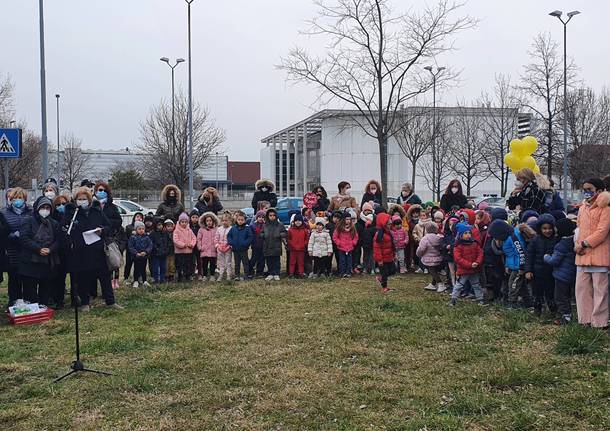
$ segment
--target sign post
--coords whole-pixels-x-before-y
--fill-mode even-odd
[[[20,158],[22,154],[22,130],[18,128],[0,128],[0,158],[5,160],[4,161],[5,190],[8,190],[9,186],[9,160]]]

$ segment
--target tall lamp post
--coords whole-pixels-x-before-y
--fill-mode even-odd
[[[568,201],[568,162],[567,158],[568,154],[567,135],[567,24],[574,16],[581,13],[578,11],[572,11],[567,13],[567,20],[562,19],[562,11],[556,10],[548,14],[557,18],[563,25],[564,48],[563,59],[564,66],[563,75],[563,91],[564,95],[563,106],[563,148],[564,152],[563,159],[563,175],[562,173],[563,195],[564,203],[567,209]]]
[[[188,140],[189,144],[188,153],[189,183],[189,209],[193,209],[193,153],[193,130],[192,107],[192,68],[191,45],[191,3],[195,0],[185,0],[187,4],[188,37]]]
[[[436,174],[437,155],[436,144],[436,86],[437,78],[444,69],[445,71],[445,67],[438,67],[435,73],[432,66],[426,66],[424,69],[428,70],[432,76],[433,80],[433,123],[432,156],[432,166],[433,188],[433,199],[440,200],[440,185],[440,181],[437,181]]]
[[[181,63],[185,61],[183,58],[176,59],[175,64],[172,66],[168,57],[161,57],[160,60],[165,63],[170,67],[171,71],[171,88],[172,110],[172,143],[173,145],[172,152],[175,151],[176,144],[175,137],[175,76],[174,69]]]
[[[60,98],[60,94],[55,94],[56,100],[56,116],[57,126],[56,124],[57,132],[57,155],[56,176],[57,184],[60,185],[60,111],[59,106]]]
[[[43,0],[39,0],[39,13],[40,45],[40,70],[41,92],[41,127],[42,161],[42,180],[46,181],[48,174],[48,150],[47,127],[46,104],[46,83],[45,60],[44,33],[44,23]]]

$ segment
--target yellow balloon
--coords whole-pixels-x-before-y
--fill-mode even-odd
[[[531,136],[528,136],[522,139],[522,141],[523,145],[525,149],[525,153],[528,155],[532,155],[537,149],[538,147],[538,143],[535,137]]]
[[[520,157],[527,156],[525,146],[522,140],[518,139],[513,139],[510,143],[509,147],[511,152],[518,157]]]
[[[512,153],[507,153],[504,158],[504,163],[513,171],[515,171],[515,166],[516,166],[519,159],[518,158],[515,154],[511,152]]]
[[[535,165],[534,169],[533,167],[533,171],[535,174],[539,174],[541,173],[540,168],[538,165]]]
[[[535,159],[531,156],[528,156],[520,158],[519,163],[520,167],[518,168],[521,169],[528,168],[533,170],[535,168],[536,164],[536,163]]]

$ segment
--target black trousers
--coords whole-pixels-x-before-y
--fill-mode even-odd
[[[265,259],[262,248],[256,248],[252,247],[252,253],[249,264],[250,272],[249,276],[254,276],[255,272],[257,276],[263,276],[265,267]]]
[[[138,281],[145,282],[146,280],[146,268],[148,260],[147,258],[138,258],[133,260],[134,268],[134,281]]]
[[[352,253],[352,268],[361,267],[362,247],[361,245],[357,245],[354,249]]]
[[[381,280],[381,287],[386,289],[387,285],[388,278],[396,273],[396,267],[394,263],[392,262],[383,262],[380,268]]]
[[[215,276],[217,258],[215,257],[209,257],[203,256],[205,257],[201,257],[202,265],[202,272],[203,276]]]
[[[24,300],[31,302],[37,302],[44,305],[49,305],[49,301],[52,282],[52,278],[36,278],[25,276],[21,276],[23,284],[24,296]]]
[[[178,278],[178,282],[185,281],[190,277],[189,269],[189,265],[191,258],[191,253],[175,253],[175,259],[176,273]]]
[[[18,266],[8,266],[8,290],[9,306],[12,306],[17,299],[23,299],[25,300],[24,296],[23,285],[21,278],[18,271]]]
[[[570,299],[573,288],[575,283],[569,283],[565,282],[555,279],[554,295],[555,305],[556,303],[558,317],[566,316],[571,315],[572,312]]]
[[[331,258],[328,256],[323,256],[321,257],[313,257],[313,272],[318,276],[323,273],[329,275],[331,271],[330,264],[331,266]]]
[[[235,277],[240,277],[241,271],[241,266],[243,263],[243,270],[244,276],[248,276],[250,272],[249,265],[248,250],[241,250],[239,251],[233,250],[234,264],[234,269]]]
[[[502,299],[503,293],[502,295],[504,280],[505,282],[505,273],[503,267],[495,267],[487,264],[484,268],[484,286],[493,296],[492,300],[498,300]]]
[[[130,252],[128,251],[127,250],[126,255],[124,271],[124,279],[127,280],[130,276],[133,263],[133,260]]]
[[[87,271],[79,271],[71,273],[71,278],[74,278],[77,287],[78,295],[80,299],[81,305],[89,305],[90,299],[90,292],[97,289],[97,283],[100,283],[102,295],[107,305],[111,305],[115,303],[114,294],[111,283],[111,272],[106,268],[101,268]]]
[[[535,275],[532,283],[534,300],[534,308],[537,310],[542,310],[544,304],[546,301],[547,306],[552,313],[555,313],[556,307],[554,298],[555,284],[554,277]]]

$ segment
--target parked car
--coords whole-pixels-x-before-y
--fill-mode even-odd
[[[149,208],[144,207],[132,201],[124,199],[114,199],[113,202],[116,206],[122,218],[124,227],[131,223],[133,216],[136,212],[142,212],[145,216],[150,212],[154,213],[155,211]]]
[[[506,198],[495,195],[485,195],[482,197],[473,198],[477,207],[483,202],[487,203],[489,208],[506,208]]]
[[[284,198],[279,198],[276,208],[278,215],[278,219],[285,225],[290,225],[290,219],[293,214],[297,214],[301,213],[301,209],[303,206],[303,199],[299,197],[288,197]]]

